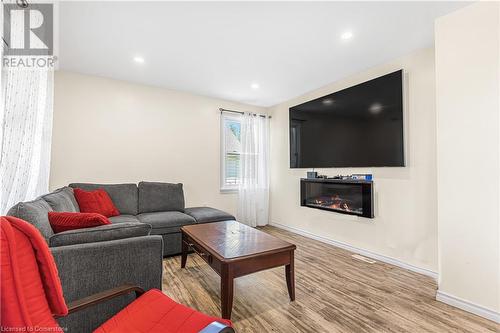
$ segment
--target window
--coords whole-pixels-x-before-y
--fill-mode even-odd
[[[221,191],[233,191],[237,190],[239,182],[240,164],[241,140],[241,115],[222,113],[221,116]]]

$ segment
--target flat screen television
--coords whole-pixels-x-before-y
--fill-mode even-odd
[[[293,107],[289,108],[290,168],[363,167],[399,167],[404,166],[403,109],[403,70],[394,72],[331,94]]]

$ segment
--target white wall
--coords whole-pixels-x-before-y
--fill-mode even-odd
[[[368,70],[271,108],[271,147],[272,161],[271,184],[271,222],[297,229],[389,257],[424,270],[437,271],[436,155],[434,49],[425,49],[383,65]],[[407,72],[407,86],[406,135],[408,144],[406,149],[407,167],[384,168],[328,169],[316,169],[319,173],[328,175],[360,173],[373,173],[375,190],[375,219],[367,219],[299,206],[299,179],[306,176],[306,169],[289,169],[289,154],[288,111],[290,107],[403,68]],[[331,66],[335,65],[334,58]]]
[[[220,158],[219,107],[247,111],[265,112],[265,109],[169,90],[73,73],[58,71],[55,76],[55,92],[51,171],[50,184],[51,189],[66,185],[71,182],[137,182],[143,180],[183,183],[187,206],[207,205],[219,208],[235,214],[237,202],[236,194],[223,194],[219,193]]]
[[[500,142],[499,138],[500,86],[500,2],[481,2],[466,7],[437,20],[435,29],[436,41],[437,121],[438,183],[438,204],[439,286],[438,298],[462,306],[468,302],[485,308],[481,315],[488,315],[488,309],[498,314],[500,307],[500,283],[499,202]]]

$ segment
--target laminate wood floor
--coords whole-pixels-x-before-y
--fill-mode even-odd
[[[287,292],[283,267],[257,273],[236,279],[232,320],[238,333],[251,332],[391,332],[500,332],[500,325],[439,302],[435,301],[436,283],[433,279],[395,266],[379,262],[372,264],[353,259],[351,252],[280,229],[268,226],[260,229],[297,245],[295,256],[296,286],[296,301],[290,303]],[[186,269],[180,269],[180,255],[164,259],[163,292],[179,302],[211,315],[220,316],[220,277],[195,253],[188,256]]]

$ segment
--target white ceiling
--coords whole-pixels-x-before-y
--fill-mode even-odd
[[[255,105],[268,106],[287,100],[359,71],[433,44],[434,19],[468,4],[461,2],[217,2],[62,2],[60,6],[59,47],[59,59],[60,69],[107,77],[163,87]],[[349,40],[343,40],[339,37],[346,31],[352,31],[353,37]],[[135,56],[142,56],[145,61],[142,65],[132,61]],[[257,83],[261,88],[252,90],[251,83]]]

